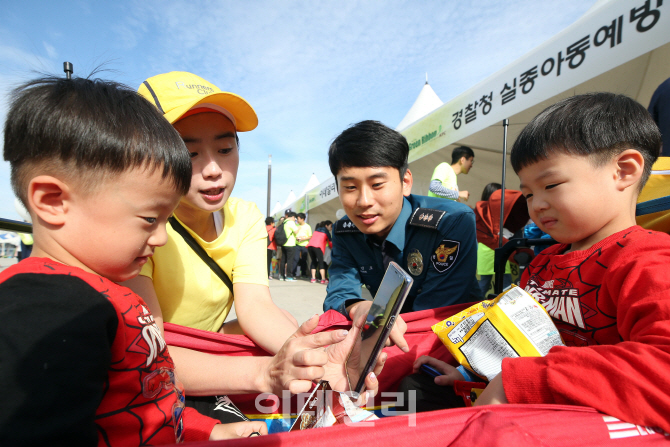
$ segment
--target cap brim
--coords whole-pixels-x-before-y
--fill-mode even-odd
[[[170,123],[174,123],[180,119],[183,115],[195,106],[205,103],[209,103],[214,104],[228,111],[235,118],[236,130],[240,132],[250,131],[256,128],[258,124],[258,119],[254,110],[248,102],[241,97],[232,93],[226,92],[212,94],[201,98],[199,100],[184,104],[169,111],[163,115]]]

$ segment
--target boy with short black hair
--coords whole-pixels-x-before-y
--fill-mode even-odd
[[[478,404],[505,403],[546,403],[590,406],[624,421],[670,430],[670,404],[668,371],[670,367],[670,276],[667,271],[670,260],[670,236],[636,227],[635,216],[636,200],[660,151],[661,141],[658,129],[645,108],[626,96],[607,93],[595,93],[567,98],[549,107],[532,120],[520,134],[513,147],[511,162],[521,181],[521,190],[527,199],[530,216],[537,225],[560,243],[544,250],[524,272],[520,284],[544,306],[552,317],[567,347],[555,347],[544,357],[507,358],[503,360],[502,373],[492,380],[478,400]],[[461,379],[453,368],[442,366],[441,384]],[[417,363],[436,364],[423,357]]]
[[[156,248],[166,243],[165,223],[190,184],[191,172],[190,158],[178,133],[153,106],[132,90],[112,82],[77,78],[69,79],[50,77],[31,81],[15,91],[5,125],[4,159],[10,162],[12,187],[31,215],[35,242],[31,257],[0,273],[0,380],[4,389],[0,417],[0,444],[103,445],[171,444],[179,441],[217,439],[264,431],[265,424],[248,422],[226,426],[183,406],[183,389],[174,374],[174,366],[163,337],[143,299],[116,283],[136,276]]]

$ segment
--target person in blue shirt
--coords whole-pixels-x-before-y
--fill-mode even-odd
[[[332,264],[329,269],[330,281],[323,307],[324,311],[334,309],[350,318],[368,310],[371,304],[361,297],[361,286],[365,285],[374,297],[389,263],[394,260],[415,279],[402,311],[408,312],[482,300],[481,293],[476,278],[476,263],[477,245],[474,213],[468,206],[451,200],[411,195],[412,174],[408,167],[409,146],[404,136],[377,121],[363,121],[348,128],[335,139],[329,150],[329,163],[346,216],[336,222],[333,232]],[[401,349],[401,340],[392,336]]]

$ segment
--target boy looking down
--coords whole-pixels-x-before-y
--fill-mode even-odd
[[[268,431],[264,422],[221,423],[184,406],[184,394],[162,334],[145,302],[130,290],[115,283],[135,277],[157,247],[167,243],[166,223],[183,194],[189,190],[191,175],[190,155],[178,133],[155,107],[130,89],[104,80],[43,78],[28,83],[15,91],[4,129],[4,159],[10,162],[12,187],[32,217],[34,240],[32,256],[0,273],[0,382],[5,386],[0,414],[0,445],[152,445],[263,434]],[[345,360],[360,326],[347,330],[308,335],[317,326],[315,317],[303,324],[274,357],[227,358],[249,382],[248,392],[309,391],[313,381],[324,378],[342,387]],[[372,393],[379,384],[372,373],[365,381]],[[381,372],[383,357],[374,372]],[[327,350],[310,349],[330,345]]]
[[[670,366],[670,276],[666,274],[670,259],[670,235],[642,229],[635,222],[636,200],[660,151],[661,141],[658,129],[645,109],[629,97],[607,93],[595,93],[567,98],[549,107],[530,122],[515,141],[511,157],[512,165],[519,176],[532,221],[560,243],[544,250],[523,273],[520,284],[548,309],[567,347],[555,347],[544,357],[505,358],[502,362],[502,373],[492,380],[476,404],[507,403],[539,403],[589,406],[627,422],[670,430],[670,404],[668,370]],[[414,364],[430,363],[445,373],[436,382],[445,385],[463,378],[452,366],[423,357]]]

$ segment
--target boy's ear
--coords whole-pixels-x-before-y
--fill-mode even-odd
[[[402,179],[401,178],[402,184],[403,196],[409,196],[411,193],[411,191],[413,183],[413,179],[412,174],[409,168],[408,168],[405,173]]]
[[[65,222],[65,217],[68,207],[68,203],[71,194],[70,189],[64,182],[52,176],[46,175],[40,175],[32,179],[28,186],[28,198],[29,204],[34,213],[42,220],[51,225],[59,226]]]
[[[642,155],[639,151],[632,149],[627,149],[619,154],[615,159],[616,163],[616,180],[619,190],[623,190],[631,186],[638,184],[642,176],[644,167],[644,159]]]

